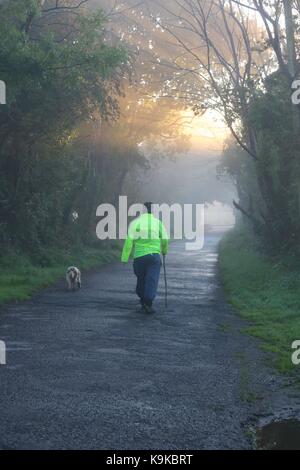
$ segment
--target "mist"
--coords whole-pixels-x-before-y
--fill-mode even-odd
[[[134,50],[135,69],[130,88],[130,92],[141,108],[149,106],[149,102],[156,103],[161,101],[163,106],[174,110],[174,124],[171,116],[166,116],[166,123],[160,121],[158,126],[150,131],[145,140],[137,143],[147,159],[147,171],[137,169],[133,174],[139,189],[132,197],[141,201],[150,200],[156,203],[205,204],[206,223],[210,225],[233,226],[235,219],[232,202],[236,195],[236,190],[230,177],[218,174],[217,169],[220,165],[223,149],[229,133],[221,117],[204,110],[200,113],[191,105],[189,95],[181,89],[186,83],[180,79],[175,81],[172,72],[172,64],[182,49],[174,42],[170,45],[169,39],[160,34],[157,38],[158,28],[150,18],[162,17],[163,8],[159,2],[142,2],[138,4],[132,0],[116,2],[113,7],[111,3],[104,0],[95,0],[89,3],[91,8],[103,8],[109,16],[109,21],[106,27],[109,32],[117,36]],[[150,127],[160,110],[160,104],[143,118],[143,124]],[[174,96],[162,91],[167,81],[174,92],[179,93],[174,103]],[[131,196],[131,177],[128,182],[124,181],[123,191]],[[161,138],[165,126],[168,132],[167,139]],[[122,146],[122,135],[117,136]],[[129,132],[137,133],[133,126]],[[184,141],[182,150],[180,139]]]

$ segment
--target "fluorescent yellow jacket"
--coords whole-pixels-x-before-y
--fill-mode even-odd
[[[165,255],[168,253],[168,247],[169,241],[167,232],[162,222],[151,214],[143,214],[136,219],[129,225],[128,236],[124,244],[121,260],[123,262],[128,262],[133,246],[134,248],[134,258],[141,257],[150,254],[159,254],[161,253]]]

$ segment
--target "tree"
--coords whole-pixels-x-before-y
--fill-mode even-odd
[[[65,200],[73,191],[71,181],[74,170],[68,146],[74,139],[78,125],[85,121],[89,121],[96,110],[103,120],[115,119],[119,114],[118,99],[121,94],[121,82],[127,67],[128,55],[123,46],[112,47],[104,43],[104,16],[101,11],[91,15],[80,10],[82,2],[62,2],[42,2],[38,0],[25,0],[21,2],[12,0],[1,5],[0,32],[0,74],[7,84],[8,92],[8,105],[0,108],[0,216],[2,227],[2,238],[25,245],[29,248],[57,236],[61,223]],[[61,37],[62,20],[70,22],[70,34]],[[80,179],[80,165],[73,185],[78,186]],[[56,20],[54,26],[48,18],[54,11]],[[62,180],[63,174],[67,181]]]
[[[177,42],[183,53],[175,59],[175,64],[177,68],[195,77],[195,85],[186,89],[195,110],[210,108],[219,110],[236,141],[243,150],[242,155],[249,155],[253,162],[257,185],[247,186],[248,196],[243,198],[244,207],[240,201],[234,204],[276,247],[287,241],[283,228],[287,226],[295,234],[294,243],[298,235],[298,224],[296,214],[299,214],[299,170],[297,144],[298,136],[296,132],[289,133],[286,127],[290,125],[292,116],[299,118],[299,109],[293,108],[290,101],[292,72],[292,58],[298,49],[297,45],[293,46],[293,19],[289,8],[278,0],[265,2],[258,0],[244,2],[236,0],[199,1],[195,0],[176,0],[172,2],[163,2],[156,0],[156,4],[160,9],[159,19],[152,18],[168,33],[168,39]],[[282,129],[279,124],[275,131],[289,137],[289,147],[288,152],[283,140],[275,141],[275,136],[268,133],[261,107],[266,105],[265,114],[274,119],[277,115],[279,103],[285,111],[285,122]],[[207,92],[197,97],[195,92],[198,82]],[[284,12],[287,20],[286,35],[281,26]],[[288,197],[281,197],[287,185],[292,188]],[[273,78],[275,69],[278,69],[277,82]],[[273,90],[281,93],[277,101]],[[268,140],[268,149],[264,144]],[[254,192],[258,189],[259,197]],[[273,108],[271,99],[275,100]]]

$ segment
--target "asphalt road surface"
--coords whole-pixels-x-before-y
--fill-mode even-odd
[[[257,341],[239,331],[244,325],[226,304],[218,277],[217,256],[218,235],[209,235],[203,250],[195,252],[185,251],[183,242],[172,243],[167,262],[169,289],[169,310],[164,310],[163,275],[156,304],[158,312],[152,316],[140,312],[134,292],[135,282],[131,265],[115,263],[83,275],[83,289],[76,293],[66,292],[63,280],[35,295],[31,301],[2,307],[0,311],[0,339],[5,341],[7,346],[7,365],[0,367],[0,404],[1,408],[0,431],[0,449],[246,449],[252,446],[249,427],[259,416],[271,414],[276,407],[289,406],[276,378],[266,363],[266,358],[259,350]]]

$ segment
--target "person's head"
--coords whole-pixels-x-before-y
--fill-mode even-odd
[[[144,205],[149,215],[150,214],[152,213],[152,207],[153,203],[151,202],[145,202]]]

